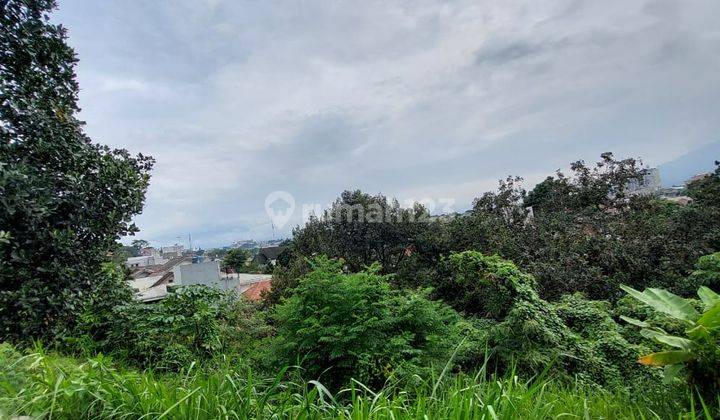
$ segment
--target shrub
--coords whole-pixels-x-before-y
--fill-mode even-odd
[[[359,273],[343,274],[342,262],[320,257],[312,261],[313,270],[302,278],[290,297],[277,306],[273,318],[277,325],[277,337],[274,343],[275,361],[279,367],[299,363],[305,370],[307,377],[319,380],[332,388],[348,384],[351,378],[373,387],[381,386],[387,379],[396,376],[404,376],[446,363],[452,351],[460,343],[459,328],[465,324],[455,311],[440,303],[428,300],[424,293],[402,293],[389,287],[388,277],[377,274],[380,268],[377,263]]]
[[[116,309],[113,327],[107,341],[107,351],[140,366],[152,366],[160,369],[177,370],[187,366],[193,361],[209,361],[221,354],[228,357],[245,354],[256,345],[257,339],[269,332],[262,319],[257,316],[254,304],[239,299],[236,295],[201,285],[175,287],[166,299],[154,305],[134,303]]]
[[[720,252],[703,256],[699,258],[695,270],[690,277],[692,284],[696,285],[696,287],[705,286],[715,290],[720,290]]]
[[[437,287],[437,295],[458,310],[467,314],[500,320],[504,319],[516,300],[532,300],[537,297],[534,289],[535,285],[532,277],[522,272],[511,262],[503,259],[498,256],[485,256],[478,252],[470,251],[459,253],[453,253],[443,261],[443,271]]]
[[[86,355],[92,354],[112,346],[108,339],[115,322],[118,308],[132,303],[134,292],[128,285],[126,281],[127,277],[125,270],[115,263],[109,262],[103,264],[101,271],[97,276],[97,280],[92,286],[91,292],[79,298],[77,303],[78,311],[75,324],[69,330],[56,334],[57,344],[69,351],[82,353]]]
[[[612,386],[628,381],[639,383],[651,374],[635,368],[634,361],[644,348],[627,342],[622,336],[618,326],[609,315],[609,302],[589,301],[579,294],[567,296],[555,304],[543,300],[537,294],[533,277],[521,271],[511,262],[496,256],[487,256],[475,251],[466,251],[458,254],[452,254],[446,259],[437,293],[457,309],[469,315],[485,319],[484,323],[475,322],[479,327],[485,330],[490,362],[496,369],[503,370],[514,368],[525,374],[539,373],[555,363],[562,375],[575,377],[588,383]]]

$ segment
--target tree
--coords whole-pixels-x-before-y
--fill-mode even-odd
[[[153,159],[141,155],[133,156],[126,150],[115,150],[93,143],[82,131],[83,123],[76,118],[78,90],[74,69],[77,60],[74,52],[66,43],[65,28],[49,23],[48,13],[56,6],[53,0],[9,0],[0,4],[0,144],[0,231],[6,232],[7,241],[0,246],[0,339],[50,338],[73,321],[80,300],[91,291],[103,263],[119,238],[138,231],[130,219],[142,209]]]
[[[232,268],[236,273],[240,273],[246,270],[247,261],[249,257],[248,251],[240,248],[233,248],[226,253],[223,260],[223,266],[226,267]]]
[[[373,196],[357,190],[344,191],[328,210],[318,217],[311,217],[306,225],[293,231],[294,241],[294,249],[298,257],[310,257],[321,254],[337,258],[343,258],[351,271],[359,271],[375,262],[379,262],[385,272],[393,272],[400,261],[406,256],[408,248],[414,244],[416,237],[428,227],[428,213],[422,206],[417,205],[413,208],[402,208],[397,201],[389,201],[385,196],[379,195]]]
[[[141,239],[136,239],[131,242],[131,246],[135,249],[135,255],[137,256],[143,248],[145,248],[149,246],[149,242],[145,240]]]
[[[720,161],[715,161],[716,168],[714,172],[705,177],[696,180],[690,183],[687,187],[688,195],[692,198],[699,204],[720,208]]]
[[[634,159],[617,160],[607,152],[596,165],[588,165],[581,161],[572,164],[572,176],[565,176],[561,171],[537,185],[530,193],[526,193],[515,177],[501,182],[497,192],[486,193],[476,200],[471,214],[455,218],[449,225],[450,248],[454,251],[473,249],[512,260],[537,279],[539,292],[543,298],[556,300],[566,293],[582,292],[592,299],[617,299],[623,296],[618,284],[625,283],[637,287],[653,286],[666,287],[683,294],[692,293],[686,279],[698,257],[720,248],[720,208],[707,205],[702,200],[693,205],[683,206],[650,196],[632,193],[630,189],[644,178],[645,172]],[[532,217],[527,209],[533,207]]]

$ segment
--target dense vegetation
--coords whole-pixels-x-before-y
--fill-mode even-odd
[[[0,332],[9,339],[52,338],[61,334],[75,322],[74,314],[84,295],[92,294],[103,262],[119,238],[136,230],[130,218],[141,211],[153,160],[141,155],[135,157],[125,150],[115,150],[92,143],[82,132],[82,122],[76,119],[78,90],[74,72],[75,54],[65,42],[65,29],[48,23],[46,12],[52,5],[51,1],[5,1],[0,4],[0,168],[0,311]]]
[[[48,22],[52,0],[2,2],[0,50],[0,341],[0,415],[73,418],[239,418],[272,416],[362,418],[536,418],[569,416],[624,418],[719,416],[720,412],[720,202],[720,169],[686,187],[693,202],[685,206],[636,191],[646,173],[639,161],[603,154],[598,164],[572,163],[570,176],[559,172],[527,192],[515,176],[501,182],[498,191],[482,194],[468,213],[431,217],[423,207],[403,208],[395,201],[357,191],[344,191],[330,209],[297,229],[275,267],[271,291],[260,304],[247,303],[234,294],[200,286],[174,288],[164,301],[148,306],[135,301],[117,257],[136,254],[144,243],[119,248],[118,238],[135,230],[130,218],[141,211],[152,159],[92,144],[74,115],[78,112],[73,51],[66,45],[64,29]],[[248,254],[235,250],[225,255],[225,265],[238,271],[247,269]]]

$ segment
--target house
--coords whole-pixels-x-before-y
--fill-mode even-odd
[[[198,284],[210,286],[216,286],[224,289],[226,288],[218,286],[221,282],[220,261],[196,262],[195,261],[191,264],[185,265],[179,265],[173,268],[174,280],[175,284],[180,285],[194,285]]]
[[[627,193],[634,195],[648,195],[657,193],[662,187],[659,169],[656,168],[643,169],[642,178],[638,180],[632,180],[626,185]]]
[[[145,303],[153,302],[164,298],[167,293],[167,288],[168,284],[172,283],[172,272],[161,275],[152,276],[135,279],[128,281],[128,285],[136,291],[136,295],[138,300]]]
[[[701,173],[693,176],[684,182],[686,186],[694,182],[699,181],[712,175],[710,174],[712,173]]]
[[[694,201],[691,197],[685,196],[675,196],[673,197],[664,197],[665,200],[682,205],[686,205],[690,204]]]
[[[131,268],[136,268],[145,267],[164,264],[167,260],[163,259],[163,258],[156,255],[149,255],[145,256],[128,257],[125,263],[126,267]]]
[[[183,264],[190,264],[192,260],[188,257],[176,257],[168,259],[155,260],[155,262],[161,262],[161,264],[153,264],[151,265],[131,267],[131,277],[135,279],[163,274],[173,269],[176,265]]]
[[[137,299],[146,303],[156,302],[165,298],[169,292],[168,287],[175,286],[203,285],[227,291],[234,291],[244,296],[249,292],[250,300],[259,300],[262,290],[268,290],[270,286],[271,275],[263,274],[225,274],[220,271],[219,261],[197,262],[191,263],[189,258],[181,258],[172,268],[164,272],[134,279],[128,282],[137,292]],[[263,285],[257,286],[260,282]]]
[[[253,259],[253,263],[260,265],[266,265],[270,264],[275,265],[278,257],[285,247],[277,246],[273,246],[271,247],[261,248]]]
[[[176,244],[175,245],[162,247],[161,249],[161,253],[165,258],[182,256],[184,251],[184,247],[182,245]]]
[[[243,297],[251,301],[256,302],[262,300],[263,293],[271,290],[271,279],[266,279],[253,284],[253,285],[241,293]]]
[[[146,247],[141,249],[140,248],[139,255],[142,256],[149,256],[158,255],[159,257],[159,252],[153,247]]]
[[[190,265],[192,260],[188,257],[175,257],[160,265],[154,265],[137,268],[131,272],[131,280],[127,281],[130,287],[136,290],[138,300],[142,302],[153,302],[164,298],[167,293],[167,286],[174,284],[175,280],[173,271],[176,267],[184,265]]]

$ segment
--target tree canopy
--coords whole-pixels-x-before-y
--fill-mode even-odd
[[[46,0],[22,1],[3,1],[0,16],[0,154],[0,231],[4,232],[0,250],[0,337],[43,337],[72,319],[69,315],[75,310],[78,298],[91,289],[104,261],[120,237],[137,231],[131,220],[142,208],[153,162],[151,158],[93,143],[83,132],[83,123],[76,118],[78,90],[74,69],[77,61],[74,51],[67,45],[65,28],[49,22],[48,14],[55,6],[55,2]]]

